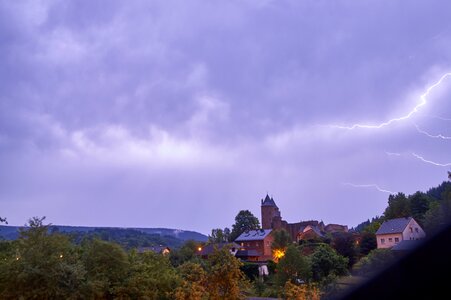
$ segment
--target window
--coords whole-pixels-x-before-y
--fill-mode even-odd
[[[415,232],[418,233],[419,233],[419,229],[417,228],[415,228]]]
[[[260,246],[259,245],[258,241],[257,243],[256,241],[256,247]]]
[[[390,243],[394,241],[393,240],[392,238],[389,238],[389,241]]]
[[[244,242],[243,243],[242,241],[241,246],[244,247]]]
[[[413,232],[413,228],[411,226],[410,228],[410,232],[412,233]]]
[[[383,237],[381,240],[381,244],[385,244],[385,239]]]
[[[395,238],[395,243],[399,243],[399,238]]]

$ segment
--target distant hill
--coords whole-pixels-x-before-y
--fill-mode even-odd
[[[85,238],[91,238],[96,237],[103,240],[112,241],[120,244],[126,248],[130,248],[146,246],[161,245],[171,247],[177,247],[187,240],[191,240],[203,242],[207,241],[208,237],[198,232],[164,228],[128,228],[106,227],[67,226],[53,225],[49,227],[51,232],[58,232],[71,235],[75,241],[79,241]],[[19,235],[19,230],[23,226],[8,226],[2,225],[0,228],[0,239],[11,240],[17,239]]]

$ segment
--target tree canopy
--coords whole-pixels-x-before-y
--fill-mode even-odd
[[[240,235],[244,232],[250,230],[255,230],[260,229],[260,224],[259,219],[252,214],[249,210],[241,210],[237,215],[235,218],[235,222],[232,226],[232,230],[230,234],[230,240],[233,241]]]
[[[277,272],[276,281],[282,286],[288,281],[299,284],[301,280],[302,281],[306,282],[311,279],[311,268],[309,262],[294,245],[289,245],[286,250],[285,254],[279,261],[276,268]]]

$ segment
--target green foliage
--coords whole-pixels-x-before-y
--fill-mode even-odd
[[[370,276],[383,269],[395,259],[394,253],[389,249],[376,249],[369,252],[368,256],[364,257],[358,262],[354,266],[353,272],[359,275],[366,276]]]
[[[368,219],[367,221],[360,223],[362,224],[357,225],[354,231],[362,233],[371,233],[375,234],[383,222],[383,217],[376,216],[371,219],[371,221]]]
[[[240,299],[240,285],[244,284],[247,282],[244,275],[240,269],[242,263],[237,259],[231,255],[228,248],[224,247],[220,250],[214,251],[212,255],[209,256],[208,261],[207,278],[208,288],[211,299]]]
[[[230,234],[230,241],[233,241],[240,235],[244,232],[248,230],[255,230],[260,229],[260,224],[259,219],[252,214],[249,210],[241,210],[237,215],[235,218],[235,224],[232,225],[232,230]]]
[[[115,228],[97,228],[89,232],[73,231],[68,234],[73,238],[75,242],[79,243],[85,240],[90,240],[97,239],[117,243],[125,249],[129,250],[134,248],[164,245],[173,248],[179,247],[182,243],[182,241],[172,236],[161,236],[158,234],[150,234],[133,229]]]
[[[311,267],[307,258],[303,256],[297,248],[293,245],[289,245],[286,250],[285,254],[279,261],[276,268],[276,281],[279,286],[283,286],[287,281],[292,281],[290,282],[296,283],[300,280],[307,281],[311,279]]]
[[[319,288],[314,284],[309,285],[307,284],[298,285],[294,284],[289,281],[285,284],[284,289],[285,299],[290,300],[320,300],[321,296],[321,293]]]
[[[180,282],[180,277],[178,276],[176,271],[171,265],[168,258],[162,255],[149,251],[141,254],[131,253],[129,257],[130,265],[130,269],[123,288],[120,292],[119,295],[123,297],[126,296],[136,299],[173,299],[173,292],[178,286]]]
[[[430,206],[431,199],[425,194],[420,192],[416,192],[416,193],[410,196],[409,195],[410,208],[411,216],[421,225],[423,225],[424,217],[425,213],[429,210]]]
[[[254,280],[259,277],[259,265],[255,263],[244,262],[240,269],[246,276],[248,279],[253,281]]]
[[[208,296],[208,293],[206,287],[207,282],[206,273],[202,266],[198,264],[192,262],[188,262],[178,267],[178,272],[182,278],[182,282],[180,286],[175,290],[175,298],[178,300],[199,300],[203,299]]]
[[[45,218],[39,218],[35,217],[29,220],[29,227],[21,231],[20,238],[17,242],[10,244],[1,250],[6,250],[3,254],[4,258],[1,262],[0,269],[0,298],[5,299],[27,299],[31,298],[40,299],[72,299],[81,298],[85,290],[85,272],[83,266],[77,258],[78,253],[67,237],[59,234],[48,234],[48,225],[42,224]]]
[[[231,235],[230,229],[226,227],[224,230],[220,229],[221,228],[213,229],[212,228],[211,235],[208,236],[208,243],[221,243],[228,242],[230,238],[230,233]]]
[[[451,182],[449,181],[445,181],[436,187],[430,188],[426,193],[428,196],[436,200],[441,200],[443,195],[443,194],[447,188],[451,188]]]
[[[112,243],[95,239],[84,245],[82,260],[85,266],[87,272],[86,276],[90,284],[91,291],[98,297],[109,298],[117,296],[123,284],[129,268],[130,267],[127,255],[123,249],[119,245]]]
[[[352,267],[352,266],[357,260],[358,252],[354,235],[351,233],[344,232],[342,233],[338,233],[334,235],[332,241],[331,246],[336,250],[338,254],[348,259],[348,267]]]
[[[314,280],[317,281],[323,281],[328,280],[328,277],[340,276],[348,274],[348,270],[347,267],[348,263],[348,259],[336,253],[336,252],[333,248],[326,244],[323,244],[318,246],[314,253],[310,257],[312,271]]]
[[[377,248],[377,243],[376,236],[374,233],[364,232],[366,233],[362,233],[359,245],[359,251],[360,255],[366,255],[371,251]]]
[[[402,193],[399,193],[395,195],[390,195],[388,199],[388,206],[384,212],[384,216],[386,220],[395,218],[408,217],[411,215],[409,199],[406,196],[406,195]]]
[[[202,246],[199,243],[191,240],[187,240],[179,249],[175,249],[170,252],[169,259],[171,263],[174,267],[180,266],[186,262],[193,261],[198,262],[199,258],[196,254],[198,250],[199,246]]]
[[[281,230],[277,230],[272,233],[273,237],[273,241],[271,245],[272,250],[277,249],[281,249],[285,250],[292,242],[290,234],[284,229],[279,229]]]

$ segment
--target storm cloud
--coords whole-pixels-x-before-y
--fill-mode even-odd
[[[429,92],[424,105],[405,118],[422,100],[421,96],[451,70],[451,4],[447,1],[267,1],[2,1],[0,6],[0,213],[12,224],[22,225],[31,216],[44,215],[54,224],[112,226],[168,227],[197,230],[207,234],[211,228],[230,226],[238,210],[249,209],[258,217],[260,200],[268,193],[273,196],[285,219],[291,222],[313,219],[353,226],[384,211],[389,191],[411,193],[437,185],[447,177],[451,141],[436,136],[451,137],[451,74]],[[401,119],[380,128],[346,128],[355,124],[378,125],[393,119]]]

